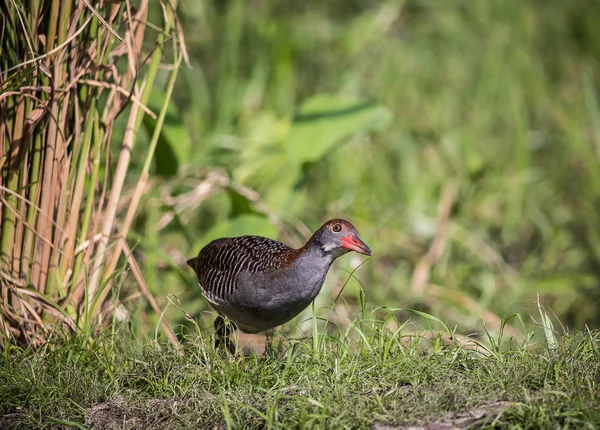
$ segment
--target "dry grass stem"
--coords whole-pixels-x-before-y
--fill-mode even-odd
[[[142,44],[145,36],[148,1],[144,0],[135,8],[128,2],[105,2],[95,6],[89,1],[52,1],[47,9],[38,1],[11,0],[0,12],[4,31],[11,33],[1,41],[0,78],[0,211],[1,220],[0,251],[2,293],[0,303],[2,311],[0,345],[15,338],[40,346],[54,331],[53,324],[62,325],[68,329],[90,332],[111,292],[113,273],[120,259],[130,261],[131,257],[122,252],[127,233],[122,236],[116,230],[118,211],[122,195],[127,194],[125,183],[142,116],[158,117],[146,105],[162,59],[165,35],[181,42],[183,35],[170,29],[175,18],[171,13],[168,24],[164,22],[150,63]],[[116,120],[123,112],[130,116],[120,152],[116,160],[111,154]],[[130,226],[136,214],[131,210],[125,224]],[[143,284],[143,278],[138,269],[135,278]],[[116,65],[124,60],[127,66],[124,70]],[[174,74],[180,63],[173,60]],[[144,296],[148,299],[152,294],[145,288]],[[153,148],[148,150],[147,157],[153,158]],[[175,343],[176,339],[171,331],[168,338]],[[121,36],[115,29],[125,29]]]

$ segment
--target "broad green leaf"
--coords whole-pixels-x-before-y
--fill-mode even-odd
[[[334,149],[337,144],[357,133],[363,133],[379,129],[386,125],[390,118],[390,113],[384,108],[375,104],[351,98],[326,94],[322,94],[313,97],[306,101],[292,120],[284,119],[277,121],[271,114],[258,116],[247,129],[247,141],[240,149],[240,163],[236,169],[234,176],[237,181],[249,184],[261,192],[271,208],[289,207],[290,202],[296,199],[300,190],[296,188],[301,180],[303,173],[302,166],[321,159]]]
[[[288,162],[280,165],[277,174],[264,192],[265,196],[264,198],[267,203],[273,210],[284,209],[289,212],[291,203],[298,197],[299,191],[297,185],[301,178],[301,171],[300,166]]]
[[[303,105],[295,116],[288,136],[286,140],[286,151],[289,159],[299,163],[312,162],[320,159],[333,149],[336,144],[356,133],[362,133],[381,129],[387,125],[391,117],[390,112],[379,105],[361,100],[329,94],[321,94],[308,99]]]
[[[234,179],[241,183],[249,183],[253,186],[260,188],[262,184],[269,185],[278,174],[278,171],[287,160],[281,142],[287,136],[290,124],[288,118],[280,119],[270,112],[264,112],[254,116],[251,120],[245,119],[244,128],[245,137],[243,143],[239,147],[239,156],[240,162],[234,170]]]

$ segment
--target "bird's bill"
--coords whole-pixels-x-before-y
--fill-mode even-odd
[[[353,251],[366,255],[371,256],[372,252],[368,246],[356,235],[350,234],[341,239],[342,247],[346,248]]]

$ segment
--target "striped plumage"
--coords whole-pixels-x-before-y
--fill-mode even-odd
[[[200,286],[205,297],[211,302],[222,300],[233,294],[236,287],[235,281],[239,272],[249,272],[253,273],[274,271],[283,268],[294,257],[294,249],[274,240],[258,236],[243,236],[232,238],[223,238],[212,241],[203,248],[195,261],[194,265]]]
[[[223,315],[244,332],[252,333],[267,330],[287,322],[308,306],[320,291],[329,267],[336,258],[351,250],[371,256],[371,250],[360,239],[354,226],[345,220],[333,219],[324,224],[302,248],[294,249],[276,241],[258,236],[246,236],[218,239],[205,246],[196,257],[187,262],[195,271],[204,296],[219,314],[215,322],[217,347],[223,339],[231,352],[235,349],[230,339],[233,328],[224,323]]]

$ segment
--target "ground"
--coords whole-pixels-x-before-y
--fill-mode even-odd
[[[501,348],[470,348],[461,343],[429,337],[424,333],[408,336],[384,336],[384,331],[362,330],[364,337],[342,339],[332,336],[285,341],[276,344],[264,355],[234,357],[212,348],[210,336],[188,339],[183,356],[171,348],[148,345],[142,348],[130,342],[103,340],[90,346],[73,341],[54,344],[36,352],[13,349],[5,354],[0,373],[0,382],[4,388],[0,394],[0,428],[99,428],[103,429],[144,428],[366,428],[370,429],[523,428],[600,428],[600,332],[572,333],[561,337],[553,348],[541,343],[511,341]]]

